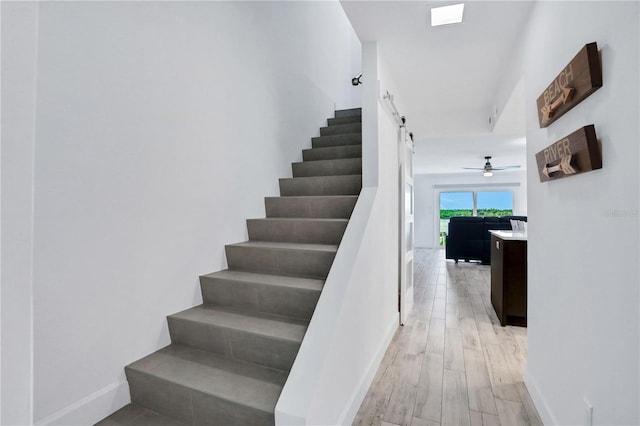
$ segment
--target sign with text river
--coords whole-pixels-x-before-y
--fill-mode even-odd
[[[576,131],[556,142],[539,152],[535,155],[540,181],[545,182],[562,178],[602,168],[602,158],[600,146],[597,140],[594,125],[588,125]]]

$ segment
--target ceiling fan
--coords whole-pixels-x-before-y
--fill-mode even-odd
[[[477,170],[483,170],[483,175],[488,177],[493,175],[493,171],[498,171],[503,170],[520,168],[520,165],[502,166],[497,167],[493,167],[490,161],[491,156],[485,156],[486,162],[484,167],[478,168],[473,168],[465,167],[462,169]]]

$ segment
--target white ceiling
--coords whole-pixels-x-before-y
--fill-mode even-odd
[[[534,2],[524,1],[465,1],[463,23],[436,27],[429,26],[431,7],[458,3],[461,1],[357,1],[341,0],[343,7],[361,41],[377,41],[379,52],[398,90],[394,95],[401,101],[402,109],[400,113],[407,117],[407,126],[415,135],[416,150],[415,165],[416,173],[447,173],[464,172],[461,167],[482,167],[485,155],[491,155],[493,166],[517,164],[526,167],[523,90],[520,83],[516,86],[493,131],[487,121],[495,107],[496,94],[509,63],[519,35],[526,24]]]

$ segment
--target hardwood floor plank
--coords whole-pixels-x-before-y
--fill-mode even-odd
[[[527,338],[526,334],[524,335],[517,334],[513,334],[514,339],[520,350],[524,358],[526,359],[528,354],[527,342]],[[520,328],[522,327],[518,327],[516,328]]]
[[[496,401],[500,423],[504,425],[525,426],[530,424],[526,413],[522,403],[508,400],[503,400],[498,398]]]
[[[480,351],[465,349],[464,354],[468,392],[469,404],[470,409],[491,414],[497,414],[497,410],[494,399],[494,395],[485,359],[484,353]]]
[[[474,317],[476,324],[477,329],[483,346],[487,344],[493,344],[497,345],[501,343],[500,342],[491,323],[485,314],[479,314],[475,313]]]
[[[442,278],[438,278],[438,283],[436,289],[436,293],[435,295],[436,299],[446,299],[447,288],[446,283],[446,279]]]
[[[414,288],[414,304],[418,306],[422,306],[429,301],[428,295],[428,291],[427,287],[420,287],[416,285]],[[423,309],[419,309],[420,313],[424,315],[424,311]]]
[[[412,330],[410,336],[410,341],[407,349],[408,353],[421,356],[420,357],[424,356],[426,350],[426,346],[430,321],[427,319],[419,319],[410,324]]]
[[[525,364],[528,355],[527,342],[526,328],[524,327],[507,326],[508,329],[510,329],[512,337],[518,348],[518,354]]]
[[[413,416],[414,407],[419,379],[419,374],[417,374],[420,370],[423,357],[404,353],[402,357],[398,357],[395,367],[399,370],[398,377],[393,390],[389,396],[389,400],[383,415],[384,421],[401,425],[409,425]]]
[[[501,426],[500,418],[496,415],[484,413],[482,413],[482,425],[485,426]],[[507,426],[519,426],[517,425],[504,425]]]
[[[384,355],[379,368],[378,369],[378,374],[382,370],[393,364],[393,362],[399,351],[401,347],[403,333],[405,332],[403,327],[398,327],[387,350]]]
[[[458,304],[468,299],[468,294],[466,286],[464,283],[457,283],[450,279],[447,289],[447,303]]]
[[[458,297],[458,312],[460,318],[468,318],[473,319],[474,315],[470,300],[469,296],[465,297]]]
[[[445,319],[432,318],[429,327],[426,349],[426,353],[431,353],[444,354],[445,326]]]
[[[473,317],[469,318],[465,317],[460,320],[463,345],[464,349],[482,350],[481,339],[477,328],[475,319]]]
[[[477,411],[471,410],[470,411],[470,420],[471,426],[482,426],[482,413]]]
[[[440,426],[440,422],[435,422],[417,417],[414,417],[412,420],[411,426]]]
[[[523,382],[524,378],[524,368],[526,363],[526,359],[522,355],[518,346],[512,336],[511,340],[504,340],[500,345],[505,357],[506,362],[510,369],[515,382]]]
[[[513,343],[514,341],[513,337],[510,332],[506,327],[501,326],[498,321],[498,323],[494,324],[493,323],[494,331],[500,344],[507,342],[509,343]],[[496,322],[497,320],[497,315],[496,317]],[[495,316],[495,311],[494,314]]]
[[[445,318],[446,328],[460,328],[460,320],[458,310],[458,305],[455,303],[447,303],[446,306]]]
[[[387,408],[390,397],[398,381],[400,373],[397,367],[389,366],[384,369],[379,369],[373,383],[369,389],[354,420],[353,425],[360,426],[379,425]]]
[[[440,319],[445,320],[446,316],[446,299],[444,298],[438,298],[436,294],[436,298],[434,300],[433,307],[431,315],[431,319]]]
[[[473,288],[482,289],[484,281],[482,277],[481,269],[479,268],[477,264],[473,264],[468,268],[466,268],[464,272],[465,276],[465,282],[469,285],[473,287]]]
[[[434,297],[432,294],[429,300],[428,298],[427,300],[424,304],[420,305],[419,309],[423,310],[423,314],[422,317],[425,321],[427,320],[431,320],[434,303]]]
[[[470,416],[467,396],[466,381],[465,374],[461,372],[445,369],[443,376],[442,414],[441,423],[444,426],[470,426]]]
[[[524,383],[520,381],[516,386],[530,424],[532,426],[544,426],[535,407],[528,391]]]
[[[487,316],[487,311],[484,304],[483,300],[483,296],[479,294],[470,294],[469,299],[474,315],[479,315],[483,317]]]
[[[464,372],[465,368],[463,346],[460,330],[456,328],[450,328],[445,330],[444,364],[444,368],[446,369]]]
[[[516,382],[508,365],[500,345],[489,344],[484,346],[484,352],[487,363],[490,378],[494,395],[498,398],[506,400],[520,402],[520,398],[515,385]]]
[[[427,353],[424,357],[419,381],[414,410],[414,416],[433,421],[440,422],[441,418],[443,375],[443,355],[439,354]]]

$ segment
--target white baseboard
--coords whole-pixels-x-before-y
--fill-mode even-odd
[[[113,383],[93,393],[47,417],[41,420],[36,421],[36,426],[85,426],[94,424],[131,402],[127,381]]]
[[[385,336],[371,362],[368,367],[366,375],[363,378],[340,417],[338,424],[351,426],[375,376],[388,347],[399,325],[399,313],[392,318],[385,333]]]
[[[529,371],[527,367],[524,368],[524,382],[533,402],[544,425],[555,425],[559,424],[556,420],[546,400],[540,391],[536,381]]]

